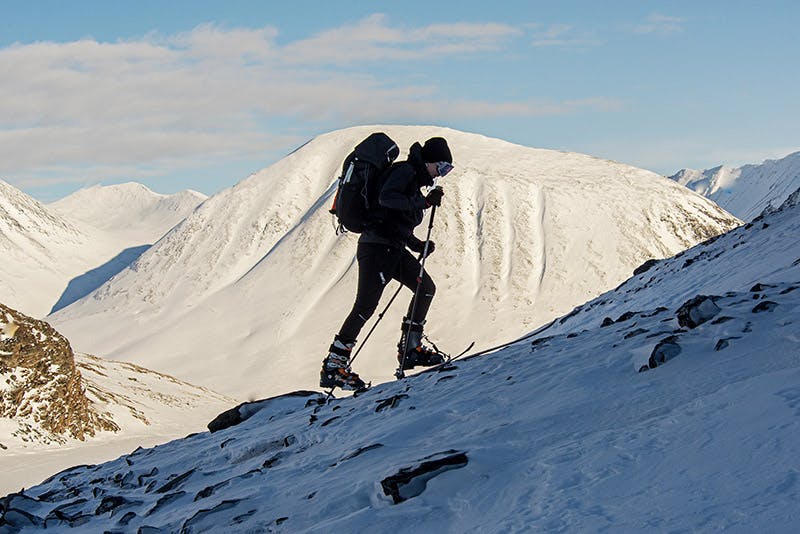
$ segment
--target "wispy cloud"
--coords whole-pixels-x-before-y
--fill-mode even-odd
[[[286,140],[285,133],[264,124],[299,121],[336,125],[360,122],[447,122],[466,117],[533,116],[615,108],[615,103],[600,99],[566,102],[507,101],[455,99],[443,93],[432,78],[416,84],[392,73],[391,63],[453,60],[507,48],[512,41],[525,35],[525,30],[502,24],[453,23],[404,28],[392,26],[384,15],[373,15],[360,21],[288,43],[279,43],[278,28],[228,29],[208,24],[174,35],[149,34],[135,41],[99,42],[89,39],[64,43],[42,42],[0,48],[0,175],[47,179],[56,169],[75,177],[84,169],[120,170],[182,167],[189,161],[252,157]],[[387,68],[375,68],[375,64],[387,63]]]
[[[683,31],[683,26],[685,19],[680,17],[670,16],[657,13],[653,13],[646,18],[645,21],[635,27],[634,32],[638,34],[650,34],[669,35]]]
[[[555,24],[546,27],[535,23],[532,27],[532,37],[531,45],[535,47],[577,47],[596,46],[602,43],[600,40],[584,31],[576,29],[574,26],[566,24]]]

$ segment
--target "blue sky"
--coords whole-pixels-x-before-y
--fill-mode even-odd
[[[582,152],[670,174],[680,169],[756,163],[800,150],[800,68],[796,67],[800,49],[800,3],[789,1],[474,1],[334,2],[202,1],[0,1],[0,178],[46,202],[88,185],[136,180],[163,194],[189,188],[212,194],[272,163],[314,135],[357,124],[437,124],[537,147]]]

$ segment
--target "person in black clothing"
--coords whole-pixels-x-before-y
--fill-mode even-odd
[[[395,163],[387,172],[379,197],[382,214],[380,220],[361,234],[357,250],[358,272],[358,288],[355,302],[329,349],[329,353],[323,362],[320,381],[320,386],[356,390],[365,387],[363,380],[349,368],[349,360],[359,332],[376,310],[385,287],[392,279],[396,279],[413,292],[417,289],[421,263],[411,252],[423,254],[425,242],[415,237],[412,230],[422,222],[424,209],[441,205],[443,190],[439,187],[431,189],[424,197],[419,188],[432,186],[435,177],[446,175],[453,168],[451,152],[444,137],[433,137],[421,145],[418,141],[411,146],[407,160]],[[443,355],[422,345],[423,326],[436,289],[435,284],[427,272],[423,272],[415,304],[413,297],[403,321],[401,338],[398,344],[398,360],[406,370],[417,366],[430,366],[443,362]],[[435,250],[435,244],[428,241],[428,256]]]

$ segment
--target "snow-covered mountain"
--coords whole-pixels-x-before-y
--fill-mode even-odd
[[[760,164],[753,164],[735,168],[720,166],[705,170],[684,169],[669,178],[712,200],[729,212],[744,220],[752,220],[769,206],[778,207],[794,191],[800,186],[800,152],[796,152],[778,160],[767,160]]]
[[[336,236],[328,208],[342,160],[357,142],[373,131],[386,130],[406,152],[413,142],[441,134],[449,140],[457,168],[441,182],[446,193],[431,236],[438,246],[426,265],[439,287],[428,322],[428,335],[441,347],[457,351],[474,339],[483,347],[520,335],[625,280],[644,260],[669,256],[740,223],[706,199],[654,173],[585,155],[524,147],[496,139],[435,127],[369,126],[339,131],[317,137],[274,165],[211,197],[128,269],[88,297],[50,317],[83,350],[145,365],[241,398],[315,386],[322,357],[353,302],[356,277],[355,255],[356,235]],[[401,320],[411,294],[403,293],[377,330],[355,367],[369,381],[391,380]],[[387,289],[385,301],[396,287],[395,282]],[[424,237],[424,223],[417,236]]]
[[[229,398],[128,363],[115,362],[80,353],[74,354],[69,342],[48,324],[0,304],[0,468],[3,473],[0,492],[12,491],[39,481],[55,470],[86,461],[108,460],[139,445],[150,445],[184,435],[191,429],[201,429],[206,419],[232,402]]]
[[[182,220],[208,197],[196,191],[187,190],[171,195],[158,194],[141,184],[135,182],[115,185],[105,186],[98,185],[83,189],[48,205],[53,212],[67,218],[78,220],[100,229],[126,236],[132,244],[154,243],[168,231]]]
[[[215,433],[198,434],[151,449],[138,450],[107,464],[72,468],[31,489],[4,498],[1,524],[24,533],[41,528],[77,526],[89,531],[153,531],[326,532],[337,530],[360,532],[684,531],[789,532],[797,531],[800,344],[800,190],[781,209],[664,261],[647,264],[631,279],[527,337],[497,351],[379,386],[361,395],[325,402],[321,393],[307,392],[244,405],[214,422]]]
[[[0,179],[0,264],[0,299],[8,305],[32,316],[42,316],[83,296],[118,272],[194,209],[205,198],[198,193],[185,192],[169,196],[159,195],[135,184],[88,188],[50,205],[44,205]]]

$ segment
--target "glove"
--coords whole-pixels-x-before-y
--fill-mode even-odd
[[[420,240],[413,235],[408,238],[407,247],[412,251],[420,254],[424,252],[425,245],[425,241]],[[432,241],[428,241],[428,252],[426,257],[433,253],[436,244]]]
[[[441,206],[441,200],[444,194],[442,187],[435,187],[429,192],[425,198],[427,207],[436,206]]]

